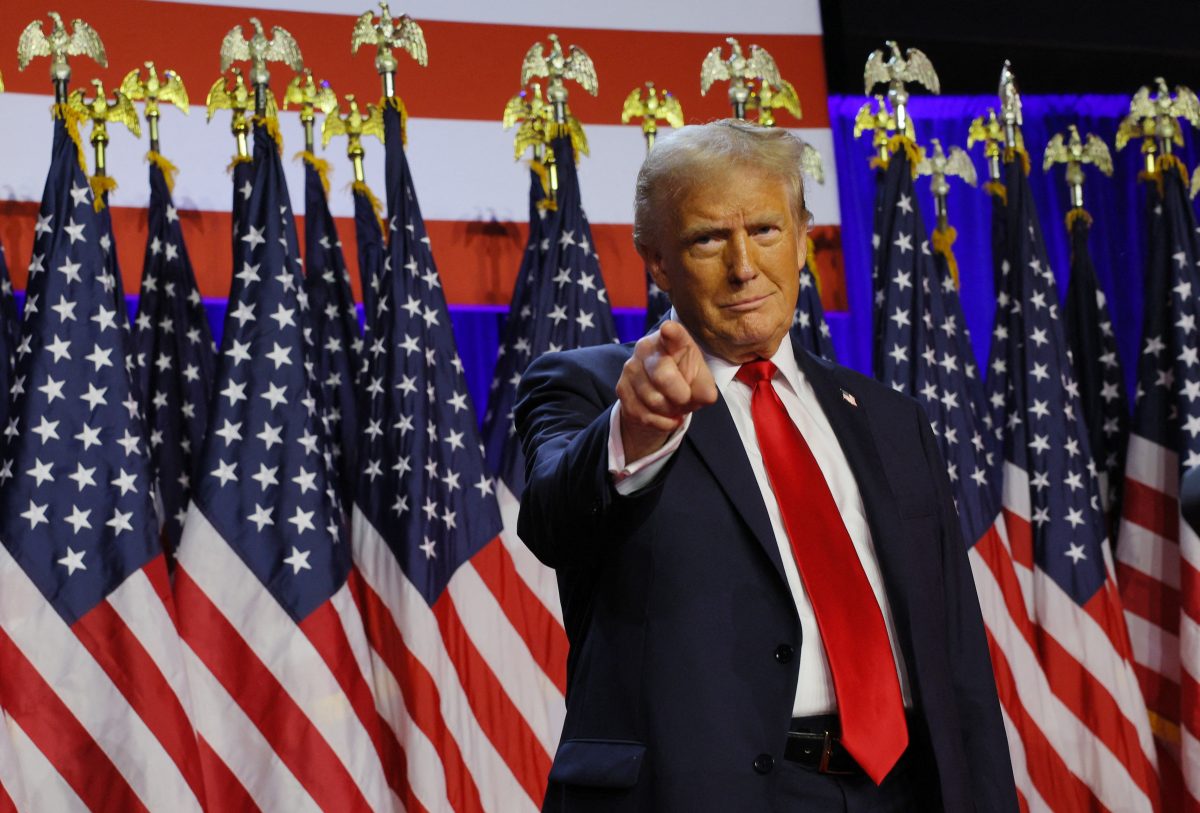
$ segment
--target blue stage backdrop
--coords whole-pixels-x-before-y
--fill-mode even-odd
[[[1139,144],[1131,144],[1121,153],[1114,153],[1114,177],[1106,178],[1093,167],[1086,168],[1085,203],[1094,220],[1091,246],[1100,286],[1107,295],[1129,394],[1133,393],[1142,319],[1146,230],[1144,192],[1136,178],[1142,165]],[[853,138],[854,116],[867,97],[833,96],[828,100],[836,153],[846,285],[850,312],[827,314],[840,362],[871,376],[871,246],[875,177],[867,162],[872,153],[868,137]],[[1031,183],[1061,297],[1067,292],[1069,242],[1064,222],[1068,198],[1060,167],[1042,173],[1042,156],[1048,139],[1074,122],[1083,134],[1093,132],[1113,148],[1117,125],[1128,110],[1128,97],[1104,95],[1024,96],[1024,133],[1032,164]],[[991,199],[982,191],[954,181],[948,204],[950,221],[959,234],[954,250],[959,264],[963,307],[980,368],[986,368],[994,308],[990,238]],[[459,350],[478,417],[482,418],[507,308],[460,305],[450,308]],[[920,145],[928,147],[930,138],[939,138],[944,146],[965,146],[969,121],[997,104],[993,96],[913,97],[910,107]],[[644,310],[613,309],[618,333],[623,341],[634,340],[642,334]],[[926,226],[932,229],[934,212],[928,178],[920,178],[916,184]],[[220,341],[226,304],[224,300],[205,301],[216,341]],[[1188,129],[1179,155],[1190,168],[1196,164],[1196,141]],[[972,151],[982,184],[987,177],[981,149]],[[127,257],[139,257],[142,246],[121,246]],[[136,297],[128,297],[131,316],[136,312]]]
[[[1119,154],[1113,148],[1118,122],[1128,112],[1129,96],[1094,95],[1028,96],[1023,96],[1024,138],[1031,160],[1030,183],[1062,299],[1067,292],[1069,243],[1064,221],[1068,205],[1062,165],[1042,173],[1043,150],[1051,137],[1074,123],[1082,134],[1095,133],[1113,150],[1114,176],[1108,179],[1091,166],[1086,169],[1085,204],[1092,217],[1091,250],[1101,288],[1107,295],[1129,393],[1133,393],[1142,319],[1146,231],[1144,191],[1136,179],[1142,163],[1139,143],[1130,144]],[[871,242],[875,180],[867,162],[872,154],[869,136],[853,138],[854,116],[868,98],[832,96],[829,103],[837,164],[849,329],[835,336],[840,361],[867,374],[871,374]],[[986,367],[994,309],[990,231],[991,200],[987,194],[953,180],[947,215],[958,233],[955,252],[960,271],[962,303],[980,368]],[[913,97],[909,108],[916,125],[917,142],[926,147],[935,136],[947,151],[951,144],[965,148],[969,121],[997,105],[996,96]],[[917,180],[917,188],[926,229],[934,225],[934,210],[928,177]],[[1186,145],[1177,152],[1187,166],[1195,166],[1196,144],[1190,129],[1185,133]],[[981,145],[972,150],[981,185],[987,178]]]

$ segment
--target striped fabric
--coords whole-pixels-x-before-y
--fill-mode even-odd
[[[680,98],[688,122],[701,122],[730,114],[723,84],[700,96],[699,67],[706,53],[732,35],[767,48],[799,92],[804,113],[798,134],[820,150],[829,176],[823,186],[809,184],[807,202],[814,215],[825,308],[844,309],[844,289],[837,246],[839,211],[827,106],[817,0],[782,3],[754,0],[734,6],[708,1],[701,10],[685,0],[649,4],[626,1],[598,4],[455,2],[422,1],[394,7],[421,21],[429,44],[430,64],[424,70],[402,55],[397,81],[410,115],[408,149],[431,241],[436,250],[449,304],[508,304],[524,246],[527,217],[528,170],[512,158],[512,136],[498,122],[504,104],[519,88],[519,63],[531,44],[553,31],[586,49],[596,63],[600,94],[572,93],[571,108],[587,129],[592,154],[580,161],[580,179],[611,301],[616,308],[645,304],[645,277],[631,240],[633,179],[646,150],[639,126],[619,124],[622,102],[629,91],[650,79]],[[282,25],[296,37],[314,74],[330,81],[336,91],[376,101],[380,86],[368,52],[350,55],[349,38],[354,16],[371,5],[326,0],[189,3],[111,0],[103,8],[77,0],[56,7],[65,17],[86,17],[104,38],[110,68],[79,62],[76,85],[96,75],[114,88],[124,73],[148,59],[182,74],[195,106],[187,118],[171,113],[163,147],[181,168],[174,194],[203,297],[226,297],[232,272],[226,238],[230,233],[229,161],[233,146],[225,113],[206,125],[202,108],[205,91],[218,76],[218,48],[225,32],[254,12],[266,26]],[[42,146],[49,140],[48,107],[52,99],[44,64],[18,72],[13,47],[0,48],[0,70],[8,92],[0,95],[0,114],[23,124],[0,132],[0,153],[9,159],[0,173],[0,240],[8,249],[17,289],[23,289],[35,212],[45,174]],[[128,253],[145,245],[145,143],[113,129],[108,172],[122,184],[112,197],[116,241]],[[353,234],[352,177],[342,144],[335,140],[321,155],[332,163],[330,205],[343,239]],[[286,157],[304,144],[296,112],[281,111]],[[304,215],[302,164],[284,161],[296,213]],[[366,176],[373,189],[381,190],[384,151],[367,143]],[[125,290],[138,291],[138,267],[127,261]],[[273,68],[277,96],[290,76],[286,67]],[[360,299],[354,251],[346,257]]]

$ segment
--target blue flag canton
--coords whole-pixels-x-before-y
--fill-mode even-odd
[[[356,357],[361,347],[357,311],[342,250],[320,176],[313,166],[306,162],[306,201],[305,230],[307,269],[305,285],[309,300],[308,324],[315,360],[311,375],[316,382],[321,421],[337,471],[343,504],[349,503],[357,438],[356,403],[355,384],[360,368]]]
[[[349,545],[344,544],[344,524],[330,471],[331,459],[320,425],[317,402],[307,369],[310,358],[303,334],[308,304],[296,256],[294,223],[276,144],[261,128],[256,128],[254,182],[245,209],[245,225],[237,237],[236,272],[223,336],[209,426],[195,501],[213,525],[297,623],[332,596],[345,581],[350,565]]]
[[[987,416],[977,389],[981,383],[952,277],[941,273],[928,246],[906,155],[898,151],[888,167],[880,213],[886,242],[880,245],[883,332],[882,355],[878,360],[882,381],[898,391],[921,401],[946,463],[967,544],[978,542],[999,514],[999,472]]]
[[[7,423],[9,400],[1,395],[10,391],[13,370],[15,366],[15,349],[20,339],[20,331],[14,290],[11,280],[4,248],[0,244],[0,428]]]
[[[513,412],[517,384],[533,358],[532,334],[535,320],[546,317],[546,312],[535,313],[536,293],[545,255],[549,249],[550,239],[546,233],[550,212],[542,203],[546,197],[539,175],[530,171],[529,235],[515,282],[513,293],[499,348],[482,429],[487,464],[490,470],[503,480],[513,494],[519,496],[523,489],[524,473],[523,455],[516,434]]]
[[[1098,476],[1081,419],[1082,409],[1079,390],[1069,361],[1054,275],[1050,268],[1025,177],[1017,161],[1008,166],[1008,241],[997,304],[991,367],[988,383],[993,415],[1003,415],[1005,460],[1028,474],[1035,563],[1081,606],[1103,587],[1107,577],[1103,547],[1105,524],[1100,505]]]
[[[133,341],[139,379],[138,391],[146,420],[151,461],[161,499],[163,529],[168,554],[177,548],[192,488],[196,460],[201,455],[208,419],[208,408],[214,373],[216,351],[184,240],[179,217],[161,168],[152,162],[149,172],[151,194],[148,215],[149,230]]]
[[[379,334],[371,337],[362,441],[357,492],[358,504],[389,546],[409,578],[431,605],[441,594],[455,571],[499,533],[501,524],[491,480],[485,473],[476,420],[458,355],[439,278],[397,133],[387,144],[387,149],[401,151],[389,156],[390,260],[379,302]]]
[[[1197,324],[1200,308],[1200,255],[1195,218],[1181,181],[1172,171],[1164,174],[1163,197],[1152,210],[1150,261],[1148,269],[1146,311],[1138,370],[1133,427],[1133,432],[1179,452],[1180,473],[1200,464],[1200,355],[1197,338]]]
[[[380,291],[386,254],[383,233],[373,201],[363,190],[355,188],[353,192],[355,229],[360,282],[362,294],[364,318],[363,330],[364,334],[370,333]],[[365,342],[361,335],[355,340],[354,353],[361,358]],[[361,374],[364,366],[360,361],[358,370]]]
[[[106,267],[103,221],[94,209],[92,192],[61,122],[56,120],[52,161],[36,226],[27,293],[25,334],[16,350],[17,364],[11,414],[4,428],[4,450],[0,457],[0,539],[61,616],[72,624],[160,552],[152,496],[153,489],[139,408],[127,368],[119,314],[125,306]]]
[[[836,354],[832,343],[830,330],[825,318],[819,291],[814,277],[807,266],[801,266],[799,273],[799,293],[791,333],[800,340],[803,347],[827,360],[836,361]]]

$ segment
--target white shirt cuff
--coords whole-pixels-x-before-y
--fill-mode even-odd
[[[648,486],[663,469],[682,442],[684,434],[690,424],[691,414],[686,415],[682,423],[670,436],[664,446],[652,453],[630,463],[626,462],[620,429],[620,401],[613,406],[610,417],[608,452],[608,468],[618,495],[629,496]]]

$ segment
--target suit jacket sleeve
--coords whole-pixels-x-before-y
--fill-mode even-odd
[[[942,535],[949,656],[954,672],[955,700],[961,725],[965,755],[978,811],[1016,811],[1018,806],[1007,740],[978,599],[959,519],[945,465],[927,420],[921,420],[922,443],[932,472],[941,514]]]
[[[514,416],[526,458],[526,481],[518,523],[520,537],[543,563],[555,569],[581,567],[594,563],[651,509],[660,491],[655,483],[631,496],[618,495],[608,471],[608,431],[611,408],[616,401],[614,385],[627,354],[615,345],[572,352],[545,354],[530,365],[521,381]]]

